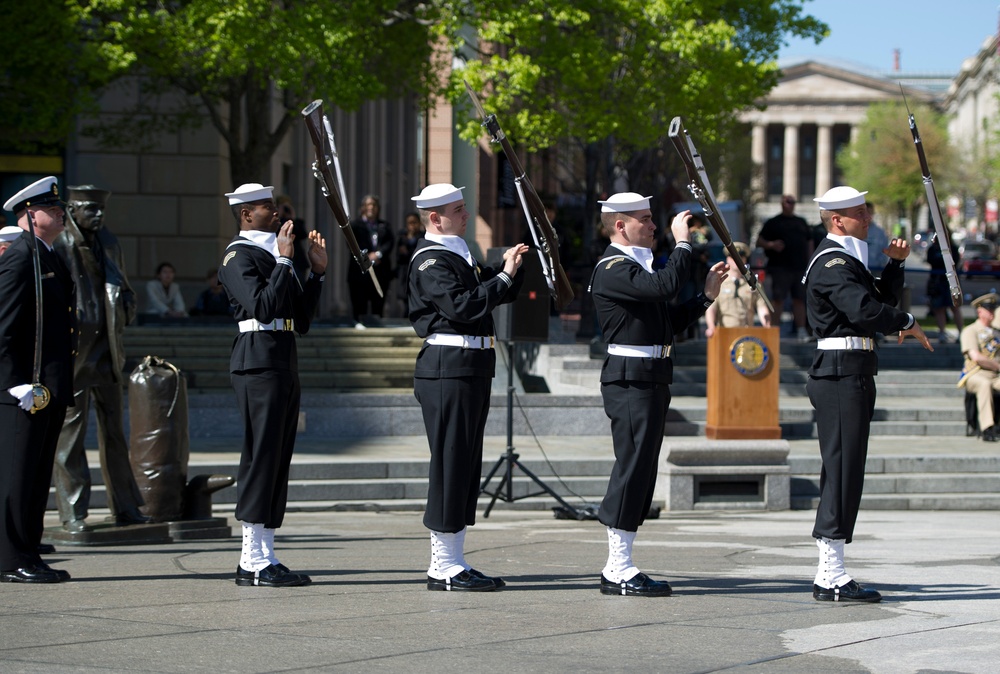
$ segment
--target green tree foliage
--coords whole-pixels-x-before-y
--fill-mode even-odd
[[[707,142],[722,137],[740,112],[764,97],[777,82],[779,74],[775,61],[785,35],[812,37],[819,41],[825,34],[826,26],[803,12],[801,0],[488,0],[466,3],[468,23],[480,26],[480,57],[453,75],[452,90],[460,98],[462,77],[478,90],[489,92],[488,110],[501,113],[511,136],[531,150],[546,147],[568,136],[592,143],[612,137],[625,149],[642,150],[663,144],[671,117],[681,115],[690,131]],[[466,138],[478,137],[480,131],[472,121],[463,131]]]
[[[912,223],[916,207],[927,201],[920,166],[908,122],[908,114],[902,101],[871,104],[863,122],[859,125],[855,141],[844,148],[838,156],[837,161],[847,183],[862,191],[869,190],[869,200],[882,210],[908,217]],[[943,116],[927,106],[911,104],[930,170],[935,182],[936,191],[940,195],[948,185],[954,163],[948,140],[946,122]]]
[[[158,2],[151,0],[87,0],[81,4],[81,24],[87,27],[89,38],[101,45],[108,72],[141,76],[142,90],[135,108],[124,117],[126,126],[96,126],[91,130],[102,133],[105,140],[120,142],[150,137],[146,132],[165,123],[189,124],[207,117],[229,146],[232,180],[237,184],[264,175],[267,162],[303,108],[312,98],[323,97],[328,105],[351,111],[367,100],[412,93],[424,99],[439,86],[432,75],[437,64],[431,57],[438,14],[434,5],[411,0],[324,1],[304,0],[185,0],[181,2]],[[164,118],[164,100],[172,104]],[[178,89],[188,97],[171,96]]]
[[[80,0],[19,4],[3,0],[9,25],[34,25],[27,49],[10,50],[5,61],[0,119],[12,137],[66,139],[74,113],[89,109],[94,88],[127,75],[142,86],[117,125],[102,117],[89,130],[114,143],[155,143],[155,132],[209,120],[228,145],[234,183],[258,177],[304,105],[317,96],[347,111],[368,100],[411,92],[422,105],[442,89],[439,72],[451,62],[449,49],[460,47],[471,26],[479,31],[479,44],[491,46],[449,82],[456,100],[462,95],[461,76],[488,93],[487,108],[502,113],[505,128],[529,150],[553,145],[561,139],[594,148],[598,142],[627,157],[635,174],[659,157],[641,154],[663,146],[670,117],[681,114],[700,144],[723,141],[738,111],[762,99],[777,81],[776,56],[785,34],[821,38],[826,27],[802,11],[803,0],[367,0]],[[50,105],[31,105],[33,118],[17,117],[18,103],[7,92],[51,76]],[[469,138],[480,131],[472,120],[464,131]],[[37,16],[14,19],[12,11]]]
[[[58,153],[73,129],[76,114],[95,110],[94,90],[108,81],[112,74],[108,72],[99,45],[87,40],[74,4],[64,5],[58,2],[27,2],[3,0],[0,6],[6,31],[6,44],[0,65],[0,153]]]
[[[478,43],[464,45],[461,52],[471,56],[465,68],[452,73],[451,90],[457,103],[464,99],[462,79],[484,94],[484,108],[497,114],[516,149],[525,148],[525,161],[537,150],[559,144],[579,147],[583,156],[583,193],[588,196],[581,221],[583,242],[593,239],[594,195],[610,193],[617,185],[617,176],[627,177],[629,189],[659,197],[655,204],[665,212],[673,203],[692,199],[682,184],[684,172],[667,136],[671,118],[680,115],[702,154],[716,190],[738,198],[749,184],[750,162],[744,168],[721,172],[722,164],[748,154],[749,142],[732,144],[740,112],[758,104],[778,82],[777,54],[788,34],[822,40],[828,27],[804,12],[804,0],[472,0],[464,4],[467,25],[479,26]],[[471,115],[461,134],[469,140],[480,137],[482,131]]]

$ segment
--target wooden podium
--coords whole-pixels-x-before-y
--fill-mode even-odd
[[[778,409],[779,377],[779,328],[748,327],[744,328],[719,328],[708,341],[707,366],[707,398],[706,437],[710,439],[781,439]]]

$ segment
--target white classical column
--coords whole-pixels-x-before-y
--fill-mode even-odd
[[[832,186],[832,123],[819,123],[817,130],[817,148],[816,181],[815,191],[817,196],[825,194]]]
[[[752,165],[751,188],[756,198],[763,199],[766,195],[767,158],[766,145],[766,124],[754,123],[752,129],[751,154]]]
[[[850,142],[853,146],[857,141],[859,133],[859,125],[851,125],[850,130]]]
[[[784,153],[782,194],[790,194],[799,197],[799,126],[795,124],[786,124],[784,134]]]

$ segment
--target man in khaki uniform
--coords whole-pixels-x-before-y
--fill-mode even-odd
[[[967,391],[974,394],[977,398],[978,418],[982,440],[989,442],[1000,440],[1000,434],[995,425],[993,398],[994,391],[1000,391],[1000,332],[992,325],[1000,299],[996,293],[989,293],[975,299],[972,303],[977,315],[977,319],[961,331],[960,344],[965,360],[959,386],[964,386]]]
[[[727,256],[727,263],[731,271],[728,277],[724,280],[718,297],[705,314],[706,326],[705,334],[706,338],[712,337],[717,327],[751,327],[754,323],[754,316],[758,317],[762,326],[771,327],[771,316],[766,306],[759,296],[736,271],[737,267],[731,256]],[[749,246],[742,242],[733,242],[745,265],[748,265],[750,254]]]

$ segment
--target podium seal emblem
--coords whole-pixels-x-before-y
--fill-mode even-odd
[[[762,340],[753,336],[743,336],[733,342],[730,348],[730,361],[734,368],[741,374],[745,376],[752,376],[764,371],[770,359],[769,350]]]

